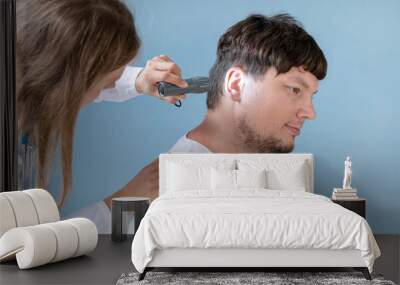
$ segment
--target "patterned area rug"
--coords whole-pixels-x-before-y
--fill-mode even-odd
[[[138,281],[139,273],[132,273],[122,274],[116,285],[131,285],[138,284],[142,285],[149,284],[155,284],[159,285],[168,284],[176,285],[193,284],[211,284],[215,285],[220,284],[224,285],[263,284],[271,285],[314,284],[342,285],[353,284],[363,284],[396,285],[392,281],[384,280],[381,275],[372,275],[373,281],[366,280],[361,272],[271,272],[148,272],[144,280]]]

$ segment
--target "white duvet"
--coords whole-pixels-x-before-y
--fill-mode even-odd
[[[236,191],[220,191],[216,192],[198,191],[186,191],[166,193],[154,201],[141,222],[132,244],[132,262],[140,273],[152,259],[154,249],[177,248],[278,248],[324,249],[359,249],[371,273],[374,261],[380,255],[380,251],[373,236],[370,228],[365,219],[354,213],[332,202],[328,198],[318,195],[305,192],[251,189]]]

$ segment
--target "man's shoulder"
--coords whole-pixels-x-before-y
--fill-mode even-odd
[[[185,134],[176,142],[168,152],[171,153],[211,153],[211,151],[206,147],[200,143],[194,140],[187,137],[187,134]]]

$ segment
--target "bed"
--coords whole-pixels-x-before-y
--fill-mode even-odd
[[[380,252],[369,226],[364,218],[334,203],[328,198],[314,193],[314,167],[312,154],[161,154],[159,158],[159,182],[160,196],[151,204],[136,233],[132,245],[132,261],[136,269],[141,273],[138,279],[143,279],[147,271],[155,268],[212,267],[235,268],[243,272],[248,268],[295,267],[351,267],[363,272],[365,278],[370,279],[374,261],[379,256]]]

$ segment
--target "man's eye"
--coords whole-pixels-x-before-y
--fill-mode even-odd
[[[289,91],[297,95],[301,93],[301,89],[297,87],[288,86]]]

